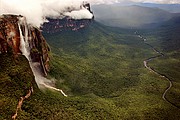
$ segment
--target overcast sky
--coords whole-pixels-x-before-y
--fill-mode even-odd
[[[167,4],[180,4],[180,0],[133,0],[130,1],[136,2],[152,3],[156,3]],[[91,3],[95,4],[100,3],[108,4],[112,3],[116,3],[121,2],[129,1],[131,0],[87,0],[88,1]]]

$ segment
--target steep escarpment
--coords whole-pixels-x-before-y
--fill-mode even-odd
[[[20,111],[22,111],[21,107],[24,101],[32,95],[34,90],[37,92],[39,91],[37,84],[36,77],[33,66],[32,67],[33,63],[38,64],[39,69],[42,74],[46,76],[49,69],[49,57],[48,52],[50,51],[45,39],[44,38],[38,28],[34,27],[26,23],[26,18],[22,16],[12,15],[2,15],[0,18],[0,99],[0,119],[16,119],[19,115]]]
[[[21,40],[24,41],[25,41],[26,45],[25,44],[26,48],[28,45],[28,52],[30,53],[26,53],[29,58],[30,58],[32,62],[38,62],[40,63],[44,74],[47,75],[47,73],[49,70],[49,57],[48,53],[50,49],[49,48],[44,38],[38,28],[32,26],[27,24],[26,22],[26,18],[22,16],[10,15],[4,15],[0,17],[0,54],[12,53],[14,56],[15,59],[19,54],[26,54],[24,53],[23,52],[23,47]]]
[[[42,30],[44,31],[42,32],[49,33],[55,33],[63,31],[68,31],[68,30],[72,31],[76,31],[80,29],[84,28],[90,24],[91,22],[91,20],[83,19],[85,20],[75,20],[68,17],[67,17],[63,19],[49,19],[48,18],[49,22],[44,24]]]
[[[41,28],[44,33],[55,33],[63,31],[77,31],[86,27],[90,25],[94,18],[94,17],[93,15],[92,19],[79,19],[81,20],[74,19],[70,17],[64,17],[63,19],[53,18],[47,18],[47,19],[49,22],[43,24],[42,28]],[[81,7],[86,8],[88,11],[89,9],[89,12],[93,14],[93,12],[92,11],[89,3],[84,2]]]

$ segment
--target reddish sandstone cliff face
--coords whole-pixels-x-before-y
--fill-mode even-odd
[[[27,40],[29,49],[29,56],[33,63],[34,62],[38,62],[41,64],[43,72],[44,72],[46,76],[49,69],[49,55],[48,53],[50,50],[46,42],[39,29],[30,25],[27,24],[25,18],[21,16],[11,15],[4,15],[0,16],[0,54],[12,53],[15,56],[19,55],[17,54],[22,54],[21,45],[21,40],[20,29],[22,33],[22,37],[25,38],[26,36]]]
[[[18,25],[17,24],[18,20],[17,17],[3,16],[1,16],[0,19],[0,52],[2,53],[6,53],[10,51],[7,49],[11,47],[13,51],[14,54],[16,54],[20,53],[20,48],[19,50],[20,42],[20,37],[18,29]]]
[[[42,28],[41,28],[44,33],[57,33],[63,31],[77,31],[86,27],[90,25],[94,18],[94,15],[92,19],[85,19],[77,20],[73,19],[70,17],[66,17],[62,19],[55,19],[47,18],[49,22],[43,24]],[[84,2],[82,6],[88,10],[93,14],[93,11],[92,13],[90,5],[91,4]]]
[[[90,19],[91,20],[87,19],[76,20],[69,18],[71,17],[66,17],[62,19],[48,19],[49,22],[48,23],[44,23],[42,28],[41,28],[44,33],[57,33],[63,31],[77,31],[86,27],[89,26],[92,20]]]

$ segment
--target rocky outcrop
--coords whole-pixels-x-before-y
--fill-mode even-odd
[[[83,2],[83,5],[82,6],[88,10],[93,14],[93,12],[92,12],[90,4],[87,2]],[[94,20],[94,15],[93,18]]]
[[[49,55],[48,53],[50,50],[46,42],[39,29],[28,24],[27,25],[26,19],[25,17],[18,15],[20,16],[14,15],[4,15],[0,16],[0,54],[4,54],[11,53],[15,56],[15,59],[18,54],[23,54],[22,49],[21,43],[21,39],[22,39],[27,42],[26,47],[28,46],[29,53],[28,56],[32,62],[38,62],[41,64],[43,72],[44,72],[46,76],[49,69]]]
[[[62,19],[48,19],[49,22],[44,24],[42,28],[41,28],[44,33],[55,33],[63,31],[77,31],[86,27],[91,23],[91,20],[86,19],[80,20],[76,20],[70,18],[70,17],[66,17]]]
[[[16,54],[20,53],[20,48],[19,50],[20,42],[20,36],[17,23],[18,23],[18,18],[14,16],[6,15],[8,16],[2,15],[4,16],[0,16],[0,53],[5,53],[10,52],[10,49],[8,48],[12,48],[14,54]]]
[[[70,17],[66,17],[62,19],[57,19],[47,18],[47,19],[49,22],[43,24],[43,26],[41,28],[44,33],[57,33],[63,31],[77,31],[86,27],[90,25],[91,21],[94,19],[94,15],[92,19],[85,19],[77,20],[73,19]],[[90,11],[90,13],[94,14],[93,13],[91,10],[90,5],[90,4],[86,2],[84,2],[81,7],[83,7]]]

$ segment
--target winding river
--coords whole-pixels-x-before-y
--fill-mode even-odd
[[[164,55],[163,53],[159,51],[151,45],[145,41],[147,41],[147,39],[143,37],[139,34],[138,34],[136,30],[135,34],[145,42],[143,43],[150,47],[153,51],[157,53],[157,55],[155,56],[151,56],[153,57],[147,58],[147,59],[143,61],[145,68],[146,68],[150,71],[167,80],[169,83],[168,87],[167,87],[163,93],[162,97],[165,101],[169,103],[175,107],[180,109],[180,107],[176,105],[167,99],[166,96],[167,93],[173,86],[172,80],[165,75],[160,73],[152,68],[152,67],[149,66],[148,63],[153,60],[164,56]]]

